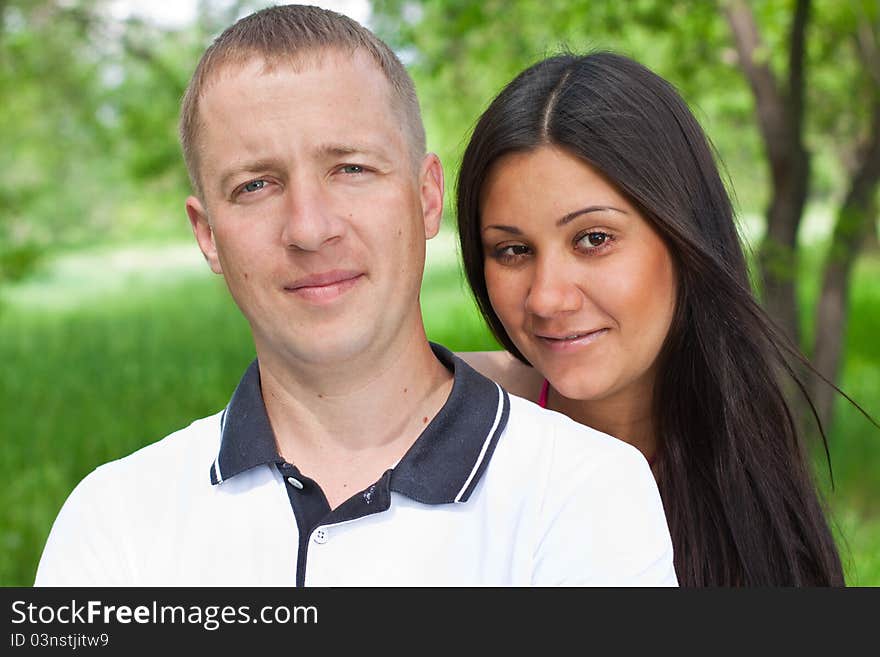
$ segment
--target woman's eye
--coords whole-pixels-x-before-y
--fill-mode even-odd
[[[343,173],[350,174],[358,174],[364,172],[364,167],[359,165],[345,165],[340,169]]]
[[[523,256],[528,255],[529,251],[529,247],[521,244],[513,244],[499,247],[495,249],[494,256],[498,259],[504,261],[511,260],[515,260]]]
[[[593,248],[602,246],[610,240],[610,236],[606,233],[599,231],[593,231],[595,232],[590,232],[582,236],[578,241],[584,246]]]
[[[255,180],[243,185],[245,186],[241,189],[245,192],[255,192],[265,187],[266,183],[266,180]]]

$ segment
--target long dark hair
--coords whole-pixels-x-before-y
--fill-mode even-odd
[[[490,167],[502,155],[550,145],[566,150],[603,174],[650,221],[672,254],[678,282],[675,315],[661,352],[653,402],[654,425],[658,443],[657,479],[672,537],[679,583],[685,586],[770,585],[844,585],[843,568],[812,478],[808,458],[778,377],[781,371],[798,378],[790,360],[801,357],[762,311],[751,291],[746,261],[736,228],[732,207],[706,136],[683,100],[669,83],[630,58],[600,51],[584,56],[566,54],[546,59],[525,70],[503,89],[479,120],[464,155],[457,187],[458,226],[465,271],[481,311],[500,344],[525,363],[490,304],[485,278],[480,231],[480,193]]]

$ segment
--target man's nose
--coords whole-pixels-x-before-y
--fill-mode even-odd
[[[342,236],[345,225],[334,209],[328,197],[321,188],[320,183],[316,181],[299,181],[288,186],[284,206],[284,219],[281,238],[286,247],[306,251],[318,251],[326,244]]]
[[[582,307],[584,298],[581,286],[582,281],[577,280],[577,273],[572,271],[561,262],[552,262],[545,257],[537,261],[534,268],[534,275],[525,302],[526,311],[539,317],[550,318],[558,314],[576,311]]]

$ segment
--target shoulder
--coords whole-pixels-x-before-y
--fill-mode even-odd
[[[561,471],[568,470],[578,478],[584,477],[589,470],[606,468],[639,469],[648,464],[639,450],[619,439],[576,421],[562,413],[542,408],[515,394],[510,394],[510,414],[505,438],[515,443],[523,443],[523,448],[531,448],[552,456],[553,466]]]
[[[141,477],[156,480],[168,475],[169,470],[198,468],[201,474],[207,474],[220,446],[220,425],[222,412],[193,421],[190,425],[173,432],[157,441],[147,445],[126,456],[100,465],[77,486],[77,490],[103,485],[112,485],[115,481],[122,485],[130,486],[133,482],[132,477]]]
[[[480,373],[496,382],[513,394],[535,402],[539,396],[543,378],[537,370],[521,362],[506,351],[483,351],[481,352],[459,352],[455,354]]]
[[[96,495],[103,496],[117,489],[132,490],[142,490],[146,487],[160,489],[168,485],[170,476],[179,478],[179,473],[191,472],[208,482],[211,463],[216,456],[220,446],[220,424],[221,412],[217,414],[196,420],[189,425],[124,457],[103,464],[97,467],[78,484],[69,498],[68,503],[78,498],[90,498]]]
[[[510,394],[510,415],[504,437],[499,444],[499,462],[512,472],[521,473],[515,480],[529,482],[529,488],[539,506],[538,539],[533,583],[541,585],[561,585],[639,586],[676,585],[671,542],[657,486],[646,460],[636,448],[616,438],[574,421],[562,414],[544,409]]]
[[[199,488],[210,488],[210,466],[219,448],[220,432],[220,413],[196,421],[184,428],[123,458],[100,465],[80,481],[66,499],[53,523],[38,567],[36,585],[81,585],[112,584],[131,580],[130,568],[126,558],[128,544],[154,524],[157,516],[180,503],[180,498]]]
[[[136,482],[140,486],[155,487],[163,479],[173,476],[177,478],[188,473],[203,477],[207,482],[210,467],[219,450],[221,434],[220,428],[222,412],[193,421],[190,425],[173,432],[157,441],[147,445],[128,455],[97,467],[77,488],[103,486],[122,486],[129,487]]]

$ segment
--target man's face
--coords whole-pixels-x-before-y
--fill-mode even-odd
[[[219,70],[201,98],[200,171],[204,202],[190,196],[186,207],[198,242],[213,271],[223,274],[232,296],[249,321],[260,358],[274,356],[311,365],[351,362],[357,357],[391,350],[423,331],[418,298],[424,264],[425,240],[437,234],[442,207],[442,169],[432,154],[417,166],[412,162],[400,116],[392,110],[389,83],[374,63],[360,53],[350,56],[332,51],[319,54],[297,72],[282,64],[267,72],[261,59]]]

